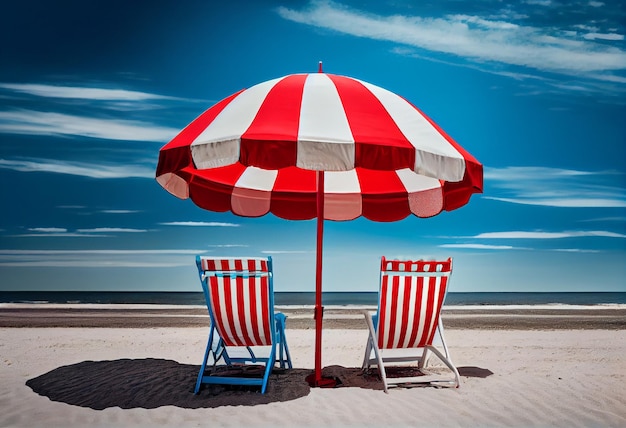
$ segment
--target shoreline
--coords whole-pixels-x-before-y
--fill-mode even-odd
[[[1,304],[0,309],[0,327],[11,328],[51,328],[56,327],[79,328],[106,328],[204,327],[209,325],[209,319],[206,307],[199,306],[153,305],[111,305],[69,304],[65,305],[43,304]],[[560,305],[556,307],[532,306],[524,307],[514,306],[461,308],[457,307],[444,307],[441,315],[445,329],[530,330],[587,330],[591,329],[626,330],[626,308],[607,306],[598,307],[590,306],[573,308]],[[375,311],[376,307],[363,306],[347,307],[328,306],[324,311],[324,329],[367,329],[362,311]],[[280,306],[275,309],[287,315],[287,329],[314,329],[313,307]]]
[[[129,303],[54,303],[44,302],[10,303],[0,303],[0,310],[5,309],[66,309],[73,308],[96,309],[126,309],[130,310],[145,309],[163,310],[168,309],[206,309],[206,305],[169,304]],[[531,309],[550,310],[591,310],[626,309],[626,304],[618,303],[610,303],[579,305],[560,303],[551,304],[504,304],[498,305],[494,304],[484,305],[444,305],[442,311],[452,311],[501,310],[527,310]],[[351,305],[323,305],[326,309],[333,310],[376,310],[376,305]],[[314,309],[314,305],[281,305],[275,304],[275,309],[281,311]]]

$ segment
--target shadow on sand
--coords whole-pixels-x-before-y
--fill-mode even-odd
[[[120,359],[109,361],[88,361],[60,367],[26,382],[33,391],[54,401],[100,410],[116,406],[124,409],[139,408],[157,408],[163,406],[174,406],[182,408],[213,408],[223,406],[249,406],[292,400],[309,395],[310,387],[304,378],[311,373],[311,369],[273,369],[266,393],[261,395],[258,387],[230,386],[213,385],[204,387],[197,396],[193,392],[199,366],[179,363],[175,361],[162,359]],[[323,376],[334,378],[337,383],[336,387],[356,387],[382,391],[382,383],[374,371],[364,374],[360,368],[347,368],[340,366],[330,366],[323,369]],[[488,370],[475,367],[460,367],[459,372],[464,376],[485,377],[492,373]]]

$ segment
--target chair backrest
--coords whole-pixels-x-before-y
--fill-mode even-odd
[[[211,258],[198,256],[196,260],[205,297],[213,326],[217,329],[226,346],[263,346],[272,344],[274,337],[274,311],[272,271],[272,262],[271,257],[263,258]]]
[[[427,261],[423,260],[409,261],[388,260],[382,256],[377,327],[378,343],[379,349],[412,348],[424,347],[432,344],[446,293],[449,279],[452,269],[452,258],[442,261]]]

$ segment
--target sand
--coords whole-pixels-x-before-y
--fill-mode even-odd
[[[545,315],[529,328],[508,328],[518,320],[530,316],[501,313],[467,314],[462,328],[446,324],[446,337],[452,357],[461,374],[462,386],[457,389],[428,387],[396,388],[385,394],[377,377],[363,375],[360,369],[367,334],[363,320],[352,312],[330,312],[323,336],[323,364],[326,375],[335,377],[342,383],[334,389],[310,388],[303,379],[313,368],[314,330],[309,327],[307,313],[291,313],[287,326],[287,336],[295,369],[274,372],[266,396],[254,390],[212,388],[194,396],[192,391],[209,328],[181,322],[184,317],[132,312],[111,317],[113,327],[103,327],[104,313],[92,313],[100,327],[69,327],[47,311],[39,311],[41,319],[57,319],[50,327],[15,327],[24,324],[16,314],[8,314],[5,308],[0,308],[0,320],[14,327],[0,327],[0,427],[93,427],[298,426],[310,427],[389,426],[497,426],[626,427],[626,329],[622,328],[624,314],[603,312],[585,315],[599,321],[607,317],[608,328],[583,328],[554,321],[570,315]],[[497,321],[491,329],[482,326],[491,319],[507,318],[508,322]],[[157,323],[144,322],[140,328],[132,325],[142,319],[162,319]],[[135,320],[126,327],[117,326],[121,319]],[[448,314],[443,323],[450,323],[454,314]],[[79,317],[90,318],[89,310]]]

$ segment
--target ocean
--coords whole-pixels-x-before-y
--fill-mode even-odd
[[[94,292],[72,291],[0,291],[0,303],[40,303],[63,304],[143,304],[166,305],[206,305],[202,292]],[[445,302],[445,306],[534,305],[569,305],[584,306],[620,304],[626,304],[626,292],[449,292]],[[377,306],[377,292],[324,292],[322,297],[324,306]],[[275,292],[275,304],[279,306],[312,306],[315,302],[315,292]]]

